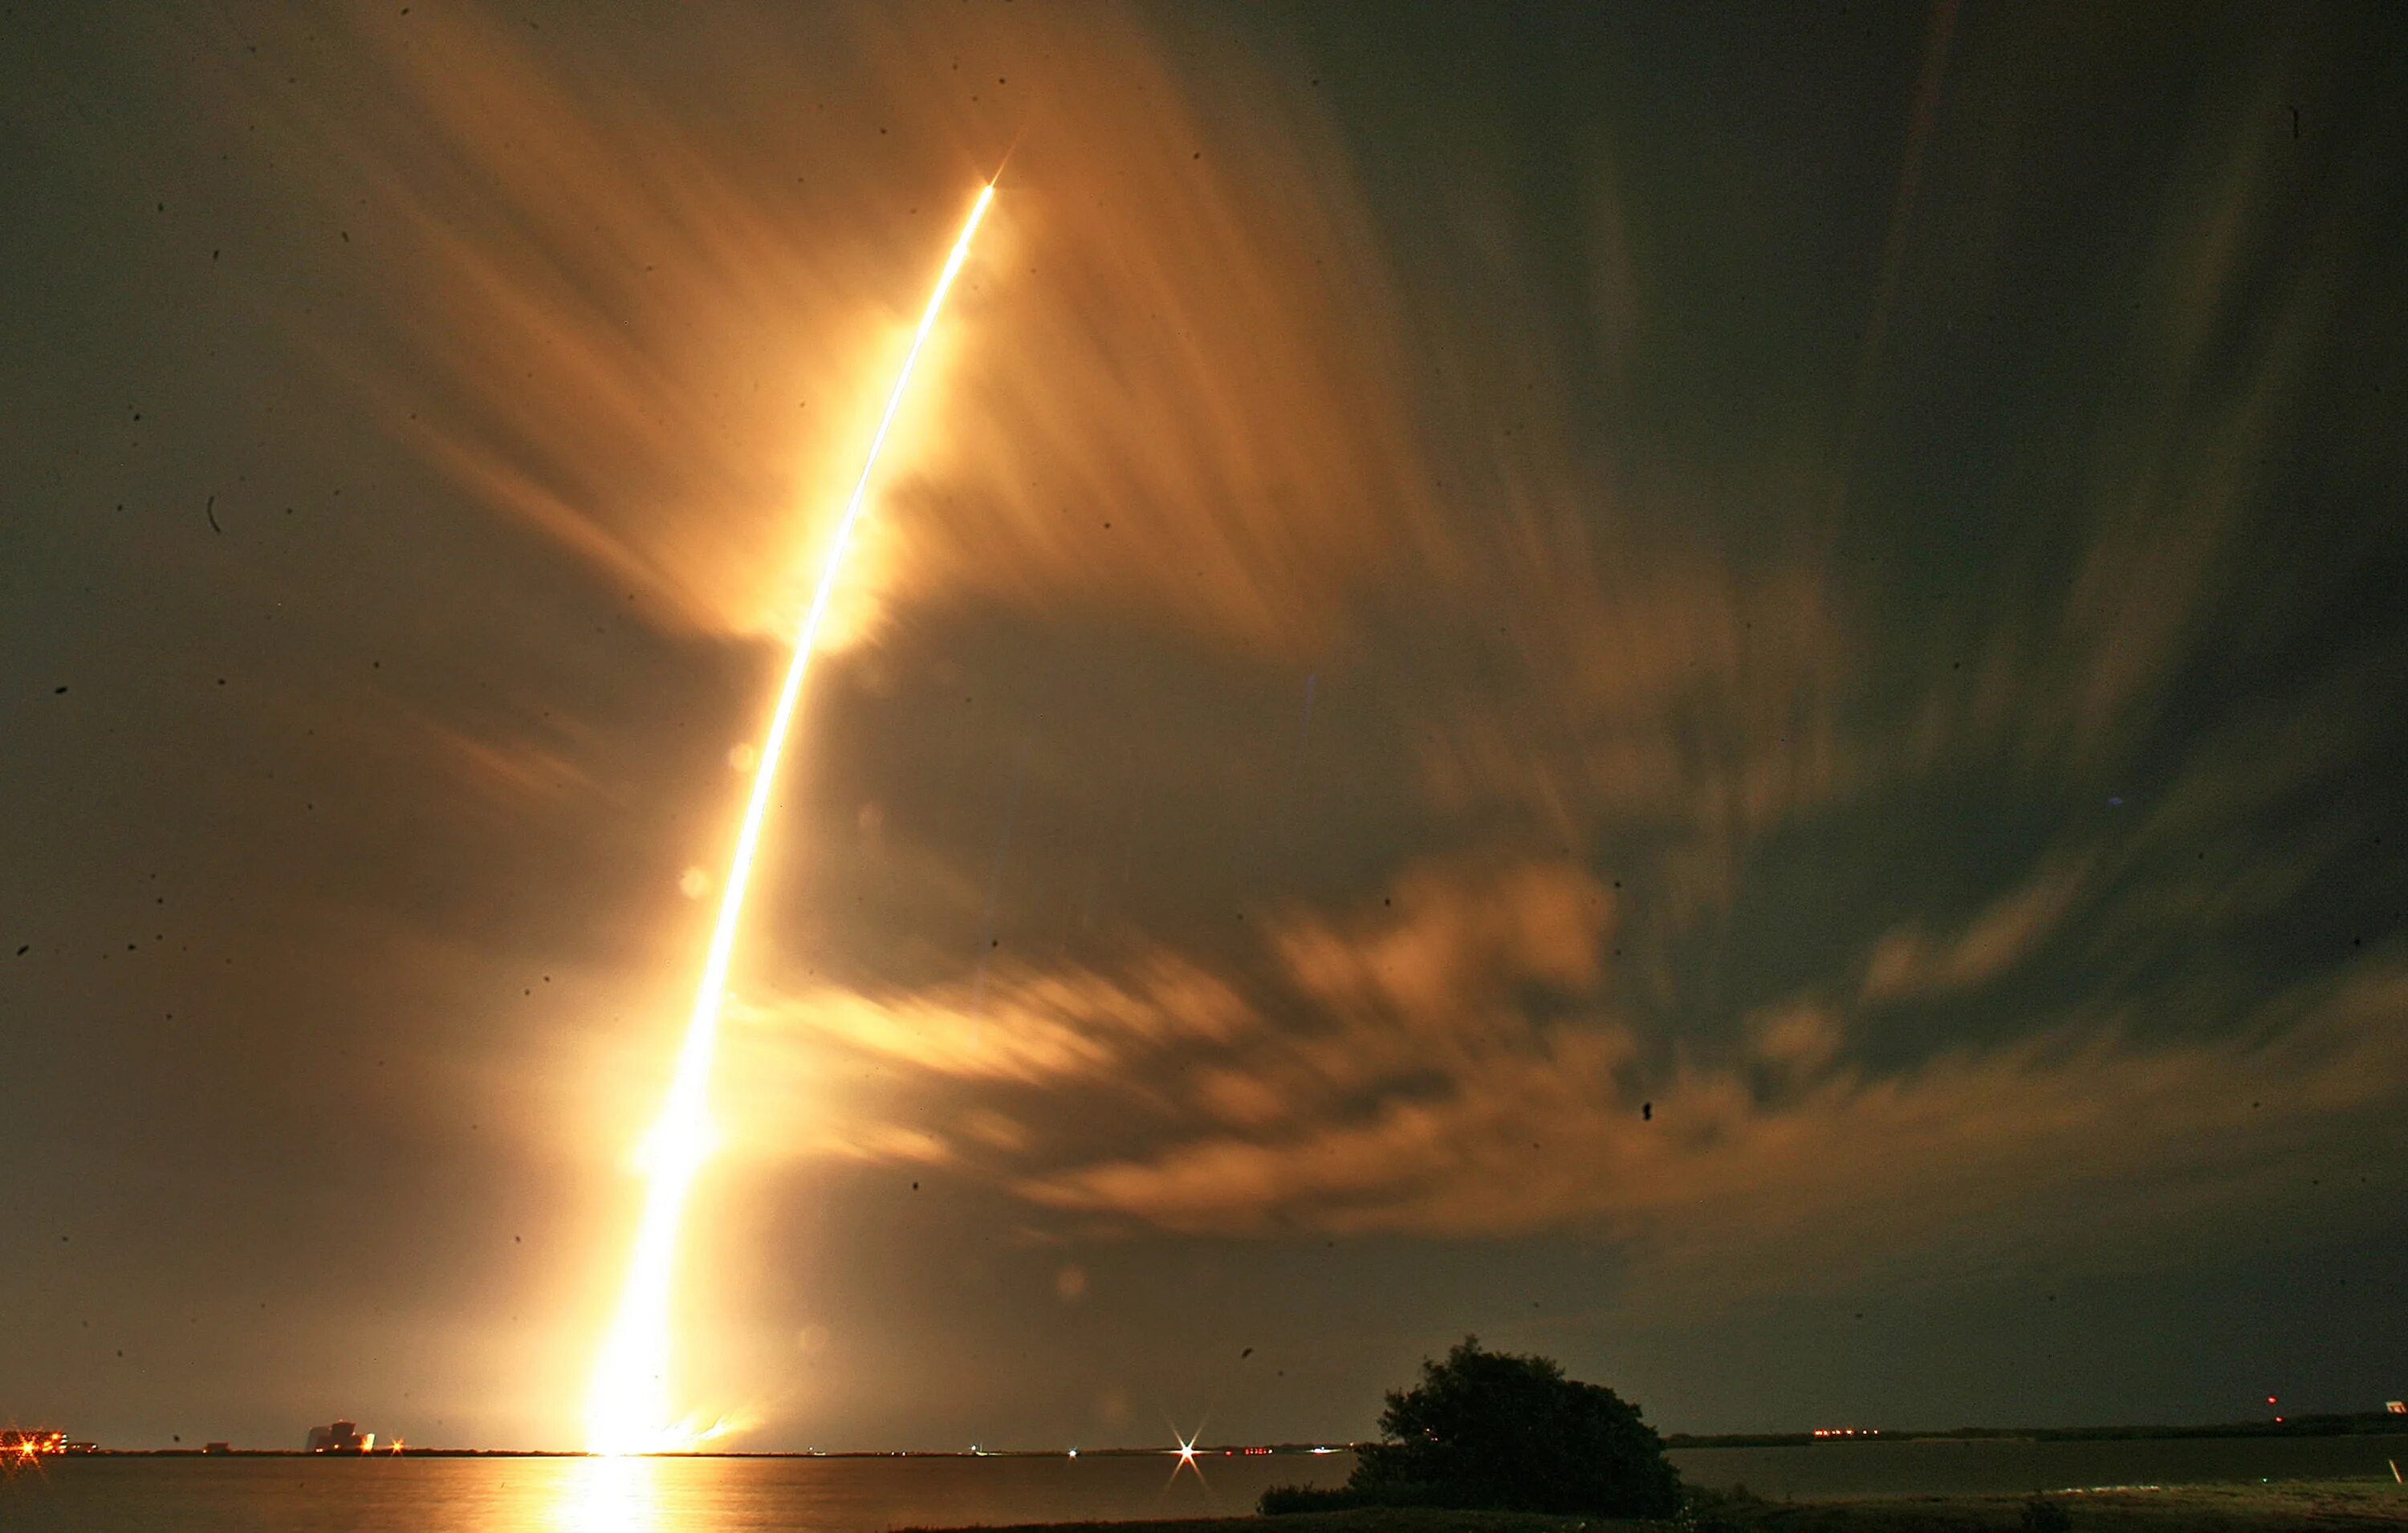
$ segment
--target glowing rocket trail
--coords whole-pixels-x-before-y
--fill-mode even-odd
[[[638,1159],[650,1182],[621,1303],[603,1344],[586,1402],[588,1451],[614,1454],[689,1450],[720,1429],[695,1417],[672,1419],[666,1388],[670,1351],[670,1282],[682,1211],[695,1176],[713,1147],[708,1092],[730,962],[773,782],[810,662],[851,539],[865,509],[878,458],[909,387],[914,367],[995,193],[992,182],[980,192],[929,298],[826,554],[766,734],[682,1047],[661,1116],[643,1141]]]

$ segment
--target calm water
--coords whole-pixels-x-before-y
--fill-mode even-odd
[[[1251,1512],[1262,1489],[1273,1483],[1337,1483],[1348,1473],[1352,1455],[1205,1458],[1202,1474],[1171,1471],[1170,1457],[823,1459],[541,1459],[85,1458],[52,1461],[38,1480],[21,1473],[0,1486],[0,1529],[113,1533],[171,1529],[208,1533],[879,1533],[893,1526],[1216,1515]]]
[[[1670,1455],[1688,1482],[1722,1488],[1739,1483],[1766,1496],[2019,1493],[2036,1490],[2122,1484],[2213,1483],[2260,1479],[2327,1479],[2388,1475],[2386,1459],[2397,1460],[2408,1471],[2408,1434],[2356,1437],[2050,1442],[2011,1440],[1835,1442],[1786,1448],[1727,1448],[1675,1452]]]
[[[1246,1512],[1270,1483],[1338,1483],[1352,1467],[1350,1455],[1204,1459],[1202,1482],[1158,1458],[683,1460],[201,1459],[81,1458],[0,1480],[0,1528],[18,1533],[880,1533],[895,1526],[1188,1516]],[[1673,1454],[1686,1478],[1713,1486],[1741,1482],[1766,1495],[2014,1491],[2066,1485],[2382,1474],[2386,1456],[2408,1464],[2408,1436],[2344,1439],[2101,1443],[1844,1443],[1799,1448],[1693,1450]]]

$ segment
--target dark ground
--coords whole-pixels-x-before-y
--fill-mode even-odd
[[[1689,1523],[1649,1523],[1512,1513],[1384,1509],[1255,1518],[1198,1519],[1136,1523],[1036,1525],[1010,1529],[953,1530],[956,1533],[1242,1533],[1251,1528],[1266,1533],[1603,1533],[1614,1529],[1693,1527],[1743,1533],[1758,1529],[1793,1533],[2013,1533],[2025,1527],[2029,1496],[1905,1497],[1773,1501],[1708,1496],[1699,1502]],[[2310,1533],[2314,1530],[2408,1527],[2408,1489],[2386,1481],[2351,1480],[2061,1492],[2039,1499],[2066,1511],[2071,1533]]]

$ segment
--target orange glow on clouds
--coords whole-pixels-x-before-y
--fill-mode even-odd
[[[982,189],[947,259],[896,380],[856,481],[828,548],[764,738],[695,1003],[666,1103],[638,1156],[649,1185],[621,1303],[604,1340],[586,1404],[588,1449],[609,1454],[690,1451],[731,1427],[727,1417],[673,1416],[668,1379],[672,1352],[672,1278],[683,1213],[695,1179],[718,1140],[709,1111],[710,1082],[732,957],[774,781],[805,680],[882,450],[924,349],[995,194],[992,183]]]

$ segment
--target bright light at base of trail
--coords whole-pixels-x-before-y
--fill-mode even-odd
[[[758,755],[746,810],[723,887],[717,921],[672,1082],[660,1117],[639,1148],[639,1165],[649,1182],[621,1302],[603,1343],[587,1397],[585,1419],[588,1451],[607,1454],[691,1452],[736,1426],[728,1417],[676,1416],[670,1403],[672,1278],[684,1211],[694,1181],[717,1143],[708,1106],[710,1074],[733,951],[773,784],[804,681],[849,545],[862,517],[878,459],[909,387],[912,372],[995,193],[991,183],[980,192],[926,305],[823,565]]]

